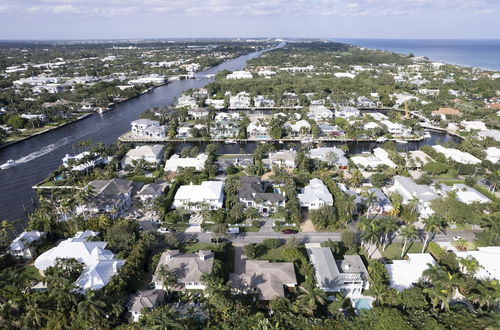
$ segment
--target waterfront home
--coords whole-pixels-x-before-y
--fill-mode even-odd
[[[136,135],[141,137],[158,138],[166,138],[166,127],[160,125],[160,122],[148,119],[139,119],[131,122],[132,129],[132,133]]]
[[[488,246],[484,247],[477,247],[477,251],[458,251],[454,252],[458,258],[475,259],[478,263],[480,267],[474,275],[475,278],[482,280],[500,280],[500,246]]]
[[[431,266],[435,265],[436,262],[430,253],[408,253],[407,255],[408,259],[404,260],[394,260],[390,263],[384,265],[389,274],[390,283],[390,287],[395,289],[400,292],[411,287],[418,282],[423,279],[423,272]]]
[[[196,253],[186,254],[182,253],[178,250],[168,250],[162,253],[152,280],[156,289],[167,289],[176,291],[193,290],[205,290],[206,286],[202,283],[201,279],[203,274],[212,272],[214,260],[214,253],[209,250],[200,250]],[[174,275],[176,282],[172,287],[166,287],[164,284],[164,280],[161,275],[161,269],[164,267]]]
[[[295,169],[296,151],[292,150],[280,150],[282,151],[272,152],[270,153],[268,158],[263,160],[264,164],[266,164],[270,167],[275,166],[282,167],[290,169]]]
[[[268,69],[262,69],[264,70],[260,70],[257,72],[258,76],[265,77],[269,77],[277,74],[276,73],[275,71],[272,71]]]
[[[486,158],[485,159],[490,161],[494,164],[499,163],[500,161],[500,148],[494,147],[489,147],[485,149],[486,154]]]
[[[45,122],[47,121],[47,117],[43,114],[21,114],[20,117],[27,120],[36,120],[41,122]]]
[[[253,98],[254,106],[257,108],[270,108],[275,106],[275,102],[273,99],[267,98],[261,95],[258,95]]]
[[[416,170],[420,170],[422,166],[423,166],[428,163],[433,161],[433,159],[424,152],[419,150],[414,150],[416,151],[409,151],[406,156],[406,166],[410,169]]]
[[[452,186],[450,190],[446,185],[444,189],[448,191],[453,191],[456,196],[457,200],[466,204],[476,203],[480,203],[482,204],[491,202],[491,200],[475,189],[466,185],[461,183],[457,183]]]
[[[193,119],[197,119],[206,118],[209,116],[209,110],[206,108],[190,108],[188,111],[188,116]]]
[[[360,116],[360,112],[357,108],[346,106],[339,106],[338,109],[335,110],[335,117],[338,118],[350,119],[351,118]]]
[[[180,155],[176,154],[173,155],[166,161],[164,169],[166,171],[174,172],[178,170],[178,168],[186,168],[191,167],[198,171],[202,171],[205,167],[205,163],[208,158],[208,155],[204,153],[200,153],[199,155],[193,158],[187,157],[189,158],[181,158]]]
[[[55,265],[57,259],[75,259],[84,266],[84,270],[74,284],[81,290],[98,290],[105,286],[123,265],[126,261],[116,259],[114,254],[109,250],[105,249],[108,242],[96,241],[89,242],[84,238],[69,238],[60,242],[57,246],[50,249],[42,254],[36,259],[34,264],[37,269],[43,272],[48,268]]]
[[[350,190],[347,188],[345,184],[341,183],[337,183],[337,185],[342,192],[343,193],[347,195],[351,198],[352,198],[354,202],[356,207],[354,211],[353,210],[353,214],[358,214],[360,209],[361,209],[362,205],[364,205],[364,201],[363,197],[359,195],[356,191]]]
[[[177,209],[181,208],[193,211],[197,211],[206,206],[211,210],[219,209],[223,207],[224,193],[224,183],[219,181],[205,181],[198,185],[192,185],[194,184],[180,186],[175,195],[172,208]]]
[[[266,216],[276,212],[279,207],[284,207],[286,199],[283,195],[273,192],[267,192],[273,188],[268,182],[264,181],[257,177],[251,176],[242,176],[240,179],[240,185],[238,193],[239,202],[247,207],[255,207],[262,215]]]
[[[229,120],[220,120],[215,122],[215,125],[211,127],[211,135],[213,139],[215,139],[234,138],[238,136],[239,132],[239,123],[235,121]]]
[[[314,120],[318,122],[332,119],[334,115],[332,111],[324,106],[322,105],[318,105],[316,106],[310,106],[307,115],[308,118]]]
[[[321,124],[319,124],[318,127],[321,132],[321,135],[324,136],[338,136],[343,135],[345,134],[343,130],[337,125]]]
[[[366,192],[374,194],[373,195],[377,198],[376,199],[372,205],[367,205],[367,212],[370,214],[387,214],[392,211],[392,204],[390,200],[383,191],[379,188],[371,188]],[[365,197],[365,201],[366,203],[366,199]]]
[[[156,165],[161,161],[164,147],[158,144],[156,145],[149,145],[137,146],[133,149],[129,150],[125,156],[122,162],[122,166],[134,166],[134,163],[141,160],[150,165]]]
[[[411,129],[410,129],[406,127],[401,124],[392,122],[388,120],[383,120],[381,121],[380,121],[385,127],[391,135],[396,136],[407,136],[411,135]]]
[[[45,237],[45,233],[38,231],[30,231],[28,232],[24,231],[13,240],[9,247],[8,252],[13,256],[26,259],[31,259],[34,255],[35,251],[32,245],[34,242],[39,240]]]
[[[311,126],[307,120],[299,120],[293,123],[289,123],[285,124],[285,127],[290,128],[293,134],[307,133],[311,132],[310,131]]]
[[[87,203],[82,205],[77,206],[77,213],[80,214],[91,213],[89,214],[107,213],[114,219],[116,218],[129,209],[131,205],[132,197],[135,193],[143,185],[130,181],[116,178],[111,180],[94,180],[87,185],[92,188],[93,195]]]
[[[450,159],[456,162],[464,164],[469,164],[473,165],[482,163],[481,162],[481,160],[470,154],[466,152],[463,152],[457,149],[451,148],[447,148],[440,145],[436,145],[432,146],[436,151],[445,155],[445,157]]]
[[[254,162],[253,155],[242,154],[240,155],[231,155],[227,154],[219,157],[218,158],[216,163],[218,168],[219,172],[225,172],[226,170],[229,166],[240,167],[245,169],[249,166],[254,165]]]
[[[356,100],[355,102],[357,107],[364,108],[374,108],[378,105],[375,102],[364,96],[359,96]]]
[[[247,71],[241,70],[243,71],[234,71],[226,76],[226,79],[232,80],[237,79],[252,79],[253,77],[252,73]]]
[[[230,285],[234,293],[243,294],[256,293],[259,300],[270,301],[277,297],[285,297],[285,287],[292,290],[297,284],[294,266],[292,262],[270,262],[267,260],[247,260],[244,256],[241,246],[235,249],[235,260],[234,273],[231,273],[229,277]]]
[[[289,72],[293,73],[298,72],[310,72],[314,71],[314,66],[312,65],[307,65],[309,66],[301,67],[283,67],[279,68],[279,71]]]
[[[386,166],[391,168],[395,168],[398,166],[389,158],[389,154],[382,148],[378,147],[373,150],[373,155],[359,155],[351,157],[351,160],[359,167],[364,169],[373,170],[380,166]]]
[[[225,120],[228,121],[236,121],[240,119],[240,114],[236,112],[219,112],[215,115],[214,119],[216,122]]]
[[[480,139],[492,138],[493,139],[498,142],[500,142],[500,130],[483,130],[477,133],[477,134]]]
[[[347,78],[354,79],[356,76],[357,75],[352,73],[346,72],[335,72],[334,75],[337,78]]]
[[[309,208],[309,210],[313,210],[318,209],[326,205],[333,205],[333,198],[331,194],[325,184],[319,179],[315,178],[311,179],[308,185],[304,187],[298,195],[299,202],[301,207]]]
[[[192,96],[188,95],[183,95],[177,99],[176,108],[196,108],[197,106],[197,99]]]
[[[226,103],[225,99],[214,99],[208,98],[205,100],[205,104],[208,106],[210,106],[217,110],[224,109],[226,106],[225,102]]]
[[[165,181],[160,183],[156,183],[146,184],[139,190],[135,197],[139,198],[141,201],[146,202],[150,202],[154,200],[163,195],[165,190],[168,185]]]
[[[130,296],[127,302],[126,307],[128,311],[128,317],[129,321],[134,322],[138,322],[141,317],[145,311],[149,312],[160,306],[161,306],[165,303],[166,291],[158,289],[153,290],[140,290]]]
[[[478,120],[474,121],[465,121],[465,120],[460,122],[460,126],[461,126],[468,132],[475,130],[480,131],[487,130],[486,124],[483,122]]]
[[[286,107],[295,107],[299,106],[300,102],[299,98],[296,93],[290,92],[284,92],[282,98],[282,105]]]
[[[434,213],[430,206],[432,200],[439,198],[439,197],[429,186],[425,185],[421,185],[416,183],[410,178],[402,176],[394,176],[394,184],[388,191],[397,193],[401,195],[403,199],[403,204],[408,204],[411,200],[416,199],[418,202],[418,210],[422,218],[426,218]]]
[[[389,117],[382,113],[376,112],[372,113],[367,113],[365,116],[373,118],[373,119],[378,121],[387,120],[389,119]]]
[[[318,160],[320,161],[327,162],[330,166],[335,165],[338,169],[345,170],[349,169],[349,164],[348,160],[345,156],[345,152],[341,149],[334,147],[320,147],[314,148],[309,150],[308,156],[312,159]]]
[[[246,92],[240,92],[234,96],[230,96],[229,101],[229,108],[234,109],[238,109],[249,108],[251,105],[251,101],[250,94]]]
[[[179,138],[188,138],[192,137],[191,131],[192,127],[193,126],[182,126],[180,127],[179,127],[177,131],[178,131],[177,136]]]
[[[270,139],[269,131],[268,127],[261,123],[257,122],[256,123],[252,122],[247,127],[247,138],[252,139],[261,139],[263,140]]]
[[[443,121],[447,120],[447,116],[454,117],[459,117],[463,115],[462,112],[456,109],[452,108],[439,108],[441,109],[432,111],[432,115],[435,116],[439,116]]]
[[[167,77],[156,74],[150,74],[152,75],[142,77],[135,79],[129,80],[128,84],[134,85],[149,84],[153,84],[157,85],[162,84],[166,82],[166,78]]]
[[[67,154],[65,156],[62,160],[63,164],[66,168],[70,168],[73,171],[87,171],[97,166],[103,165],[109,163],[112,157],[106,157],[106,158],[99,156],[95,153],[90,152],[86,151],[81,153],[74,156]]]
[[[316,283],[317,287],[326,292],[339,292],[348,297],[361,295],[362,291],[369,289],[369,277],[368,272],[364,264],[359,255],[345,255],[344,259],[336,260],[330,248],[326,247],[321,247],[319,243],[307,243],[306,248],[309,259],[313,266],[315,274]]]
[[[377,128],[381,128],[381,126],[374,122],[370,122],[363,124],[363,130],[367,131],[369,130],[373,130]]]

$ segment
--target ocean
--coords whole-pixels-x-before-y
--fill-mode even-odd
[[[471,67],[476,67],[484,69],[500,71],[500,39],[406,39],[348,39],[340,38],[332,40],[368,48],[386,50],[406,54],[412,53],[416,56],[425,56],[434,61]]]

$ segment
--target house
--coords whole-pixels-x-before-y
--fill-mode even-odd
[[[240,154],[242,155],[232,155],[226,154],[218,158],[216,163],[220,172],[225,172],[228,167],[231,166],[245,168],[254,164],[254,160],[252,155]]]
[[[478,247],[476,251],[461,251],[453,252],[460,258],[472,258],[476,260],[480,266],[480,268],[474,276],[478,279],[484,280],[488,279],[495,280],[500,280],[500,246],[487,246],[485,247]]]
[[[230,120],[235,121],[240,119],[240,117],[239,113],[235,112],[219,112],[215,115],[214,119],[216,122],[226,120]]]
[[[357,108],[346,106],[340,106],[339,108],[335,110],[335,117],[340,118],[349,119],[351,118],[360,116],[360,112]]]
[[[491,200],[475,189],[464,184],[453,184],[452,189],[456,195],[456,199],[466,204],[476,203],[475,202],[483,204],[484,203],[490,203]]]
[[[196,119],[207,118],[209,115],[209,110],[206,108],[190,108],[188,111],[188,116],[192,118],[192,119]]]
[[[411,178],[400,176],[394,176],[394,184],[391,188],[387,189],[392,192],[395,192],[401,195],[403,199],[403,204],[407,204],[413,199],[418,200],[418,210],[421,217],[426,218],[434,213],[430,206],[431,201],[439,197],[431,188],[426,185],[420,185],[415,183]]]
[[[381,126],[374,122],[369,122],[363,125],[363,127],[364,130],[372,130],[376,128],[381,128]]]
[[[134,163],[141,160],[150,165],[156,165],[161,161],[164,148],[163,145],[149,145],[137,146],[133,149],[129,150],[125,156],[122,162],[122,166],[124,167],[128,165],[130,166],[134,166]]]
[[[224,193],[224,183],[219,181],[205,181],[198,185],[192,185],[194,184],[180,186],[175,195],[172,208],[176,209],[181,208],[187,209],[193,211],[199,210],[205,206],[212,210],[219,209],[223,207]]]
[[[251,122],[247,127],[247,132],[248,138],[265,140],[270,138],[268,127],[263,124],[257,122],[257,123]]]
[[[252,73],[247,71],[233,71],[233,72],[227,75],[226,74],[226,79],[252,79],[253,77]]]
[[[322,105],[318,105],[316,106],[310,106],[307,115],[308,118],[317,121],[323,121],[332,119],[334,115],[332,111],[324,106]]]
[[[370,188],[369,190],[368,188],[368,193],[372,193],[376,198],[376,199],[373,205],[368,205],[367,204],[368,208],[367,212],[371,214],[387,214],[392,211],[392,204],[390,200],[382,190],[378,188]]]
[[[132,133],[138,136],[144,137],[157,138],[166,138],[166,127],[160,125],[160,122],[148,119],[139,119],[131,122],[132,129]]]
[[[247,260],[243,255],[242,248],[238,246],[235,250],[235,272],[230,274],[229,278],[231,287],[233,288],[233,292],[245,294],[252,293],[257,293],[259,300],[269,301],[277,297],[285,297],[285,287],[289,288],[293,288],[297,285],[297,281],[295,273],[293,262],[270,262],[267,260]]]
[[[270,167],[274,166],[274,165],[291,169],[295,168],[296,151],[292,150],[282,150],[272,153],[269,154],[269,158],[264,160],[263,162],[267,164]]]
[[[334,75],[337,78],[348,78],[353,79],[357,76],[355,74],[347,72],[335,72]]]
[[[30,231],[28,232],[24,231],[13,240],[9,247],[8,252],[13,256],[21,258],[30,259],[32,258],[35,252],[31,245],[34,242],[41,239],[41,238],[45,237],[45,233],[38,231]]]
[[[130,79],[128,83],[132,85],[141,84],[162,84],[166,82],[166,77],[155,74],[153,74],[148,76],[142,77],[135,79],[131,80]]]
[[[225,102],[227,102],[223,99],[212,99],[208,98],[205,100],[205,104],[208,106],[210,106],[218,110],[226,108],[225,107]]]
[[[126,180],[116,178],[111,180],[99,180],[91,181],[88,185],[92,189],[93,194],[88,203],[77,207],[77,213],[79,214],[89,212],[92,214],[97,214],[102,212],[110,214],[113,219],[129,209],[131,205],[132,195],[143,185]]]
[[[306,243],[306,248],[309,259],[313,266],[315,274],[316,283],[317,287],[326,292],[339,292],[348,297],[361,295],[362,291],[369,289],[369,276],[366,268],[359,255],[345,255],[343,260],[335,260],[330,248],[326,247],[321,247],[319,243]]]
[[[356,100],[356,106],[363,108],[374,108],[378,105],[377,104],[368,98],[364,96],[359,96]]]
[[[200,153],[199,155],[194,158],[182,158],[176,154],[172,155],[166,162],[164,169],[166,171],[174,172],[178,170],[178,168],[186,168],[191,167],[198,171],[204,170],[206,160],[208,159],[208,155],[204,153]]]
[[[450,108],[441,108],[438,110],[432,111],[432,115],[435,116],[439,116],[443,121],[447,119],[446,116],[459,117],[463,115],[462,112],[456,109]]]
[[[345,152],[341,149],[334,147],[320,147],[314,148],[309,150],[308,156],[313,159],[325,162],[332,166],[333,165],[342,170],[347,170],[349,167],[349,162],[345,156]]]
[[[428,163],[433,161],[433,159],[424,152],[419,150],[414,150],[416,151],[409,151],[406,158],[406,166],[411,169],[417,170],[421,169],[421,167]]]
[[[230,96],[229,101],[229,108],[234,109],[239,109],[248,108],[252,105],[251,104],[250,94],[246,92],[240,92],[234,96]]]
[[[433,148],[438,152],[443,154],[448,158],[456,162],[464,164],[471,164],[473,165],[481,163],[481,160],[470,154],[466,152],[463,152],[457,149],[451,148],[447,148],[440,145],[433,145],[432,148]]]
[[[307,120],[299,120],[294,123],[290,124],[290,123],[285,124],[285,127],[289,127],[291,129],[292,133],[298,134],[302,132],[310,132],[311,126]]]
[[[126,261],[116,259],[114,254],[109,250],[105,250],[107,242],[97,241],[88,242],[85,238],[76,238],[74,237],[61,241],[57,246],[50,249],[42,254],[36,259],[34,264],[36,268],[43,272],[48,268],[55,265],[57,259],[75,259],[80,263],[84,265],[84,270],[74,284],[82,290],[98,290],[105,286],[123,265]]]
[[[176,284],[169,289],[177,291],[192,290],[203,290],[207,287],[202,283],[201,278],[203,274],[212,272],[214,260],[214,253],[209,250],[200,250],[196,253],[188,254],[180,253],[180,250],[166,250],[161,256],[154,275],[152,281],[155,285],[155,289],[166,289],[160,271],[164,266],[173,274],[176,280]]]
[[[473,130],[484,131],[482,130],[487,130],[486,124],[484,122],[480,121],[461,121],[460,124],[467,132],[469,132]]]
[[[373,155],[366,156],[364,155],[360,155],[351,157],[351,160],[358,166],[365,169],[375,169],[379,166],[387,166],[391,168],[396,168],[397,166],[389,157],[389,153],[382,148],[378,147],[373,150]]]
[[[230,138],[234,138],[238,136],[239,132],[240,124],[236,121],[224,120],[220,120],[215,122],[215,125],[211,127],[211,134],[212,138],[217,139]]]
[[[195,97],[188,95],[183,95],[177,99],[177,103],[175,107],[178,108],[196,108],[197,106],[197,100]]]
[[[319,124],[318,127],[321,132],[321,135],[326,136],[337,136],[344,135],[344,131],[337,125],[321,124]]]
[[[95,153],[87,151],[81,153],[74,156],[67,154],[65,156],[62,160],[64,166],[71,169],[73,171],[87,171],[101,165],[108,164],[112,157],[106,157],[106,158],[99,156]]]
[[[477,133],[479,138],[482,139],[491,138],[498,142],[500,142],[500,130],[483,130]]]
[[[154,200],[163,195],[165,190],[168,185],[168,184],[164,182],[162,183],[157,183],[145,184],[142,188],[136,195],[137,198],[144,202],[148,202]]]
[[[27,120],[37,120],[41,122],[43,122],[47,121],[47,117],[43,114],[21,114],[20,117]]]
[[[165,303],[166,292],[163,290],[153,289],[155,290],[140,290],[130,296],[127,302],[126,307],[128,311],[129,315],[129,320],[132,322],[138,322],[142,316],[144,311],[151,311]]]
[[[376,112],[372,112],[374,113],[367,113],[366,116],[368,116],[378,121],[387,120],[389,119],[389,117],[382,113]]]
[[[253,98],[254,106],[257,108],[271,108],[275,106],[275,101],[272,99],[267,98],[261,95],[257,95],[257,96]]]
[[[279,71],[292,72],[292,73],[299,72],[310,72],[314,70],[314,66],[312,65],[307,65],[309,66],[301,67],[285,67],[279,68]]]
[[[406,127],[401,124],[392,122],[388,120],[383,120],[381,121],[380,121],[385,127],[391,135],[396,136],[407,136],[411,134],[411,129],[410,129]]]
[[[485,159],[490,161],[494,164],[499,163],[500,161],[500,148],[494,147],[489,147],[485,149],[486,154],[486,158]]]
[[[386,264],[384,265],[389,274],[390,282],[390,287],[395,289],[400,292],[406,289],[413,287],[413,285],[421,280],[423,272],[431,266],[436,264],[436,262],[430,253],[407,253],[408,260],[393,260],[391,264]]]
[[[240,185],[238,194],[239,202],[247,207],[255,207],[261,214],[266,215],[276,212],[279,207],[284,207],[286,199],[283,195],[272,192],[267,192],[270,185],[266,182],[261,181],[260,178],[251,176],[242,176],[240,179]]]
[[[333,198],[331,194],[325,184],[319,179],[315,178],[310,180],[309,184],[302,189],[301,193],[298,194],[298,198],[300,202],[300,206],[308,208],[309,210],[313,210],[318,209],[326,205],[333,205]]]

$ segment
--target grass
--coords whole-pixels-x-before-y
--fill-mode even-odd
[[[474,188],[481,193],[493,201],[497,202],[495,203],[500,203],[500,199],[496,197],[496,195],[492,193],[488,190],[481,186],[476,184],[472,187]]]
[[[140,182],[146,184],[154,183],[156,179],[154,177],[136,176],[128,176],[127,179],[128,179],[135,182]]]
[[[215,251],[213,250],[218,250],[217,244],[205,243],[193,243],[195,244],[185,245],[181,248],[184,253],[194,253],[200,250],[210,250]]]
[[[382,247],[379,247],[379,251],[381,252],[384,257],[393,260],[400,260],[401,258],[402,243],[397,242],[399,243],[393,243],[387,246],[386,250],[384,251],[383,252]],[[421,253],[422,249],[422,243],[418,242],[412,242],[414,243],[409,243],[409,248],[407,245],[407,252],[405,253]]]
[[[25,265],[27,266],[23,266],[24,270],[24,272],[28,274],[38,281],[41,281],[43,278],[40,274],[38,269],[33,265]]]
[[[258,232],[260,229],[260,227],[252,226],[247,227],[241,226],[243,227],[239,227],[240,231],[240,233],[249,232]]]
[[[464,181],[462,180],[437,180],[438,183],[440,183],[444,184],[448,186],[452,186],[454,184],[464,183]]]
[[[267,252],[255,259],[265,260],[268,260],[276,262],[285,262],[290,261],[284,254],[284,245],[281,246],[277,248],[268,250]]]

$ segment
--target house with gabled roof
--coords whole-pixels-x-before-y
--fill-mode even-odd
[[[310,180],[309,184],[302,189],[301,193],[298,194],[298,197],[301,207],[305,207],[311,210],[318,209],[326,205],[333,205],[333,198],[331,194],[325,184],[319,179],[315,178]]]
[[[34,251],[31,245],[34,242],[41,239],[45,236],[45,232],[35,231],[30,231],[28,232],[24,231],[17,237],[13,240],[9,247],[8,252],[13,256],[22,258],[29,259],[33,257]]]
[[[180,186],[176,193],[172,204],[172,208],[177,209],[181,208],[193,211],[197,211],[201,209],[205,206],[212,210],[220,209],[223,205],[224,195],[224,183],[220,181],[205,181],[198,185],[192,185],[194,184]]]
[[[165,303],[166,291],[158,289],[154,289],[152,290],[140,290],[133,294],[129,296],[126,306],[129,315],[128,319],[133,322],[138,322],[142,316],[144,311],[151,311]]]
[[[254,207],[263,215],[268,215],[277,211],[279,207],[284,207],[286,199],[283,195],[272,192],[267,192],[271,187],[267,182],[263,182],[260,178],[252,176],[242,176],[240,179],[240,185],[238,194],[239,202],[246,207]]]
[[[161,160],[164,148],[163,145],[155,144],[157,145],[149,145],[137,146],[133,149],[129,150],[125,156],[122,162],[123,166],[128,166],[126,165],[134,166],[134,161],[144,160],[146,163],[154,165],[158,164]]]

